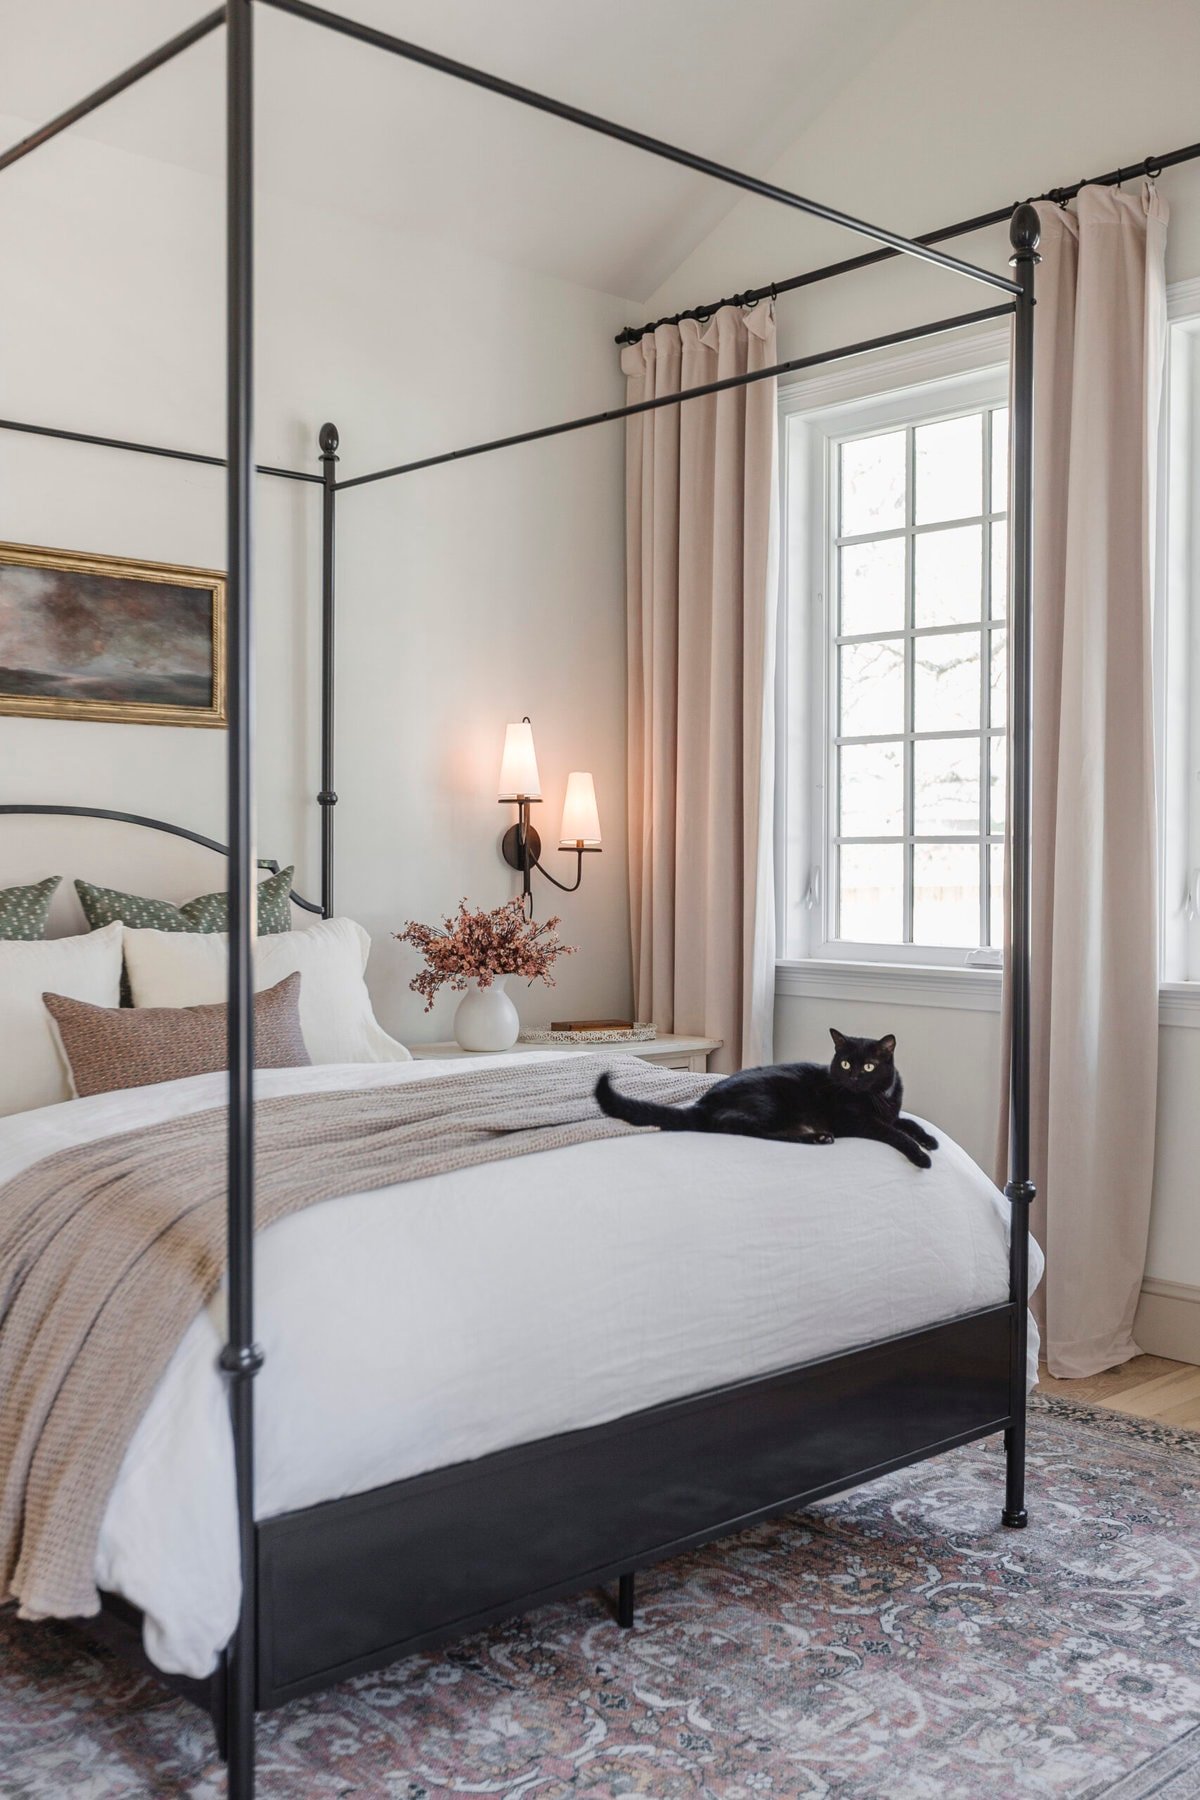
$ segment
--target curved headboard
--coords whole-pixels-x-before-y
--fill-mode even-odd
[[[216,840],[183,826],[146,816],[107,808],[53,804],[0,803],[0,816],[57,817],[96,819],[134,826],[184,840],[223,857],[228,857],[228,847]],[[322,916],[322,907],[292,890],[289,898],[295,906],[308,913]],[[258,866],[273,873],[278,873],[279,863],[264,858]],[[85,867],[66,871],[45,869],[43,873],[63,873],[88,875]],[[6,885],[1,877],[0,885]]]

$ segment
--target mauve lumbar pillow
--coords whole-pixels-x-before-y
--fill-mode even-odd
[[[55,1024],[77,1097],[155,1084],[227,1069],[227,1007],[222,1003],[173,1008],[122,1008],[97,1006],[48,992],[42,998]],[[294,973],[254,997],[255,1066],[263,1069],[306,1066],[311,1063],[300,1026],[299,1007],[301,975]]]

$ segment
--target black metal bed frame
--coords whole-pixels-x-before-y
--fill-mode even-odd
[[[226,467],[228,602],[228,846],[161,821],[94,808],[6,806],[1,811],[107,816],[172,832],[229,855],[228,1340],[219,1360],[229,1382],[243,1584],[239,1624],[209,1682],[161,1677],[213,1713],[235,1800],[254,1795],[254,1712],[573,1590],[618,1577],[620,1622],[632,1622],[634,1570],[698,1544],[999,1430],[1006,1436],[1005,1526],[1024,1527],[1028,1267],[1030,1062],[1031,571],[1034,278],[1040,222],[1029,202],[1011,211],[1012,279],[935,250],[930,240],[971,224],[915,241],[301,0],[229,0],[0,156],[1,171],[225,23],[227,144],[227,444],[224,458],[7,419],[0,428]],[[1011,781],[1009,818],[1012,892],[1008,1300],[945,1323],[270,1520],[253,1519],[253,1379],[264,1361],[253,1335],[254,1145],[252,955],[255,930],[253,816],[253,480],[255,472],[322,485],[322,867],[320,912],[334,905],[334,528],[338,491],[571,431],[973,323],[1013,316],[1010,542]],[[656,399],[337,480],[338,431],[320,430],[320,475],[253,462],[253,15],[262,4],[871,239],[883,248],[811,275],[813,279],[892,254],[909,255],[997,290],[1004,302]],[[109,1618],[134,1630],[138,1615],[114,1598]]]

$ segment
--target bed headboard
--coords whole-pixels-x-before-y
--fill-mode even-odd
[[[51,905],[48,936],[75,935],[88,929],[72,884],[77,877],[92,883],[179,903],[225,886],[227,847],[219,841],[174,823],[107,808],[62,805],[0,804],[0,888],[35,882],[55,874],[64,877]],[[291,902],[302,913],[322,916],[321,906],[292,891]],[[280,866],[274,861],[262,865],[274,872]]]

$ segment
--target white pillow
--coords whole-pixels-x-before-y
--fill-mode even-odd
[[[53,1024],[41,996],[47,991],[106,1007],[119,1006],[124,927],[119,922],[81,936],[37,941],[0,941],[0,1116],[69,1100],[73,1092]]]
[[[341,918],[320,922],[305,930],[260,936],[255,949],[255,991],[267,989],[297,970],[301,975],[299,1016],[306,1045],[313,1064],[394,1062],[411,1060],[408,1050],[388,1036],[375,1019],[364,977],[370,945],[368,934],[353,919]],[[125,960],[135,1007],[178,1007],[219,1002],[226,999],[227,935],[223,933],[182,933],[126,928],[124,938]]]

